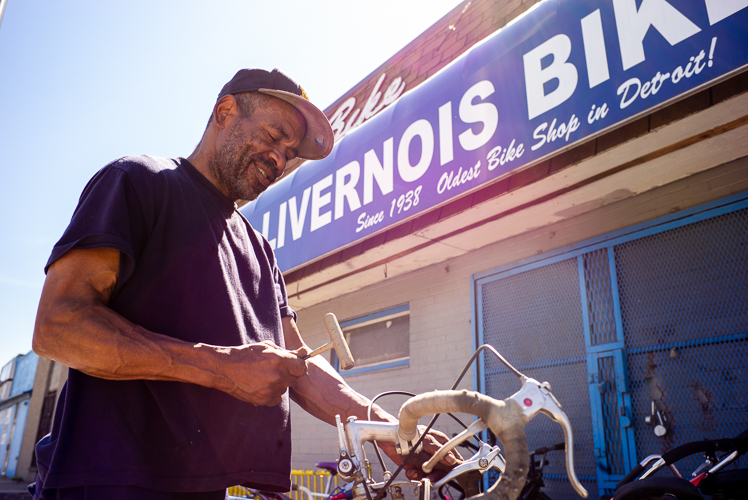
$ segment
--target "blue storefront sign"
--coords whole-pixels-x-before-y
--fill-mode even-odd
[[[748,0],[547,0],[469,50],[451,64],[339,141],[328,159],[306,163],[241,210],[270,242],[283,272],[291,270],[347,246],[549,156],[744,69],[748,63]]]

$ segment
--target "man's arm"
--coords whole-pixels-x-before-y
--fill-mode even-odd
[[[120,257],[118,249],[71,250],[49,267],[38,310],[33,339],[33,349],[38,354],[93,376],[113,380],[128,380],[139,379],[187,382],[218,389],[251,404],[273,406],[279,404],[286,389],[306,373],[305,363],[295,355],[268,342],[235,347],[222,347],[205,344],[194,344],[149,331],[129,321],[107,306],[118,277]]]
[[[351,415],[363,420],[367,420],[367,411],[370,401],[350,387],[322,356],[316,356],[307,360],[308,368],[307,375],[300,378],[294,386],[290,388],[290,394],[293,400],[309,413],[326,422],[335,425],[335,415],[340,415],[343,422]],[[301,354],[312,352],[304,343],[293,319],[289,317],[283,317],[283,323],[286,348]],[[422,442],[424,450],[433,455],[448,438],[440,432],[431,431]],[[396,418],[375,404],[372,409],[372,420],[397,422]],[[394,443],[378,442],[383,451],[398,465],[403,459],[396,452]],[[449,454],[442,461],[446,466],[456,463],[455,455]],[[418,470],[409,465],[407,473],[408,477],[415,478],[419,476]]]

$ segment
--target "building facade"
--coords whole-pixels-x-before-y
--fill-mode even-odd
[[[330,159],[307,163],[242,210],[275,247],[303,335],[312,348],[325,342],[324,313],[337,314],[359,364],[343,374],[348,382],[370,398],[387,389],[418,392],[450,388],[478,344],[490,343],[527,376],[550,382],[574,425],[577,472],[588,491],[605,493],[643,457],[695,439],[733,436],[748,427],[748,391],[744,382],[748,312],[748,65],[747,3],[700,0],[637,3],[632,0],[519,2],[479,0],[464,2],[326,110],[339,139]],[[293,414],[295,468],[337,458],[335,431],[297,409]],[[458,385],[504,399],[520,388],[517,379],[488,355]],[[541,415],[527,427],[531,448],[562,441],[561,429]],[[547,489],[554,498],[574,498],[560,455],[546,470]],[[403,398],[389,397],[381,404],[395,414]],[[440,425],[449,434],[460,430],[446,419]]]
[[[36,475],[34,448],[39,439],[50,432],[57,399],[67,377],[67,368],[59,363],[40,357],[31,351],[24,355],[19,355],[5,365],[0,373],[0,475],[29,482],[33,481]]]

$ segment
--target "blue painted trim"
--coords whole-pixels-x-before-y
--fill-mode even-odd
[[[589,320],[589,306],[586,288],[586,282],[584,270],[584,260],[583,255],[577,256],[578,270],[578,276],[580,292],[580,299],[581,303],[583,320],[585,344],[587,351],[589,352],[591,345],[591,330]]]
[[[340,323],[341,329],[360,323],[371,320],[405,311],[409,311],[409,303],[404,305],[395,307],[387,310],[361,317],[345,321]]]
[[[572,255],[568,254],[555,255],[546,259],[536,260],[538,258],[531,258],[534,262],[524,263],[521,261],[507,266],[503,266],[495,270],[480,274],[484,275],[478,279],[480,284],[487,283],[500,279],[502,279],[528,271],[539,268],[574,258],[584,252],[580,252]]]
[[[608,247],[607,250],[611,288],[613,303],[616,332],[617,344],[621,344],[621,348],[623,348],[624,340],[624,335],[622,321],[622,315],[617,277],[617,272],[615,260],[615,252],[613,247]]]
[[[405,366],[409,366],[409,359],[404,359],[396,361],[389,363],[385,363],[380,365],[368,366],[362,367],[340,372],[341,375],[345,377],[350,375],[354,375],[393,368]]]
[[[738,341],[748,339],[748,332],[734,334],[686,341],[675,342],[667,344],[658,344],[658,345],[627,349],[628,354],[636,354],[669,350],[673,348],[680,348],[697,347],[711,344]]]
[[[589,353],[587,357],[588,369],[588,387],[590,398],[590,402],[594,451],[593,456],[597,473],[597,478],[598,489],[601,489],[601,481],[607,477],[608,462],[607,447],[605,436],[603,408],[599,386],[598,359],[601,353]]]
[[[638,224],[559,249],[525,259],[474,275],[476,282],[488,282],[532,269],[575,257],[584,253],[634,240],[671,229],[739,210],[748,208],[748,191],[740,193]]]
[[[478,355],[478,365],[480,389],[484,391],[487,386],[486,381],[485,356],[485,350]],[[478,312],[478,346],[483,345],[485,342],[484,330],[483,315]],[[483,304],[483,288],[481,285],[477,290],[478,294],[476,300],[476,304]]]
[[[611,352],[615,350],[624,349],[624,342],[616,342],[614,343],[604,344],[596,346],[592,346],[588,348],[587,353],[598,353]]]
[[[579,357],[568,358],[546,362],[541,362],[523,365],[515,367],[521,372],[533,369],[550,367],[563,366],[581,363],[586,361],[586,356],[581,356]],[[496,375],[508,373],[513,373],[507,367],[489,371],[485,375]]]
[[[472,275],[470,278],[470,296],[471,310],[470,314],[471,322],[471,352],[474,353],[480,344],[478,343],[480,338],[476,304],[476,283]],[[479,371],[479,363],[474,363],[472,371],[473,391],[482,393],[481,388],[485,384],[481,384]]]
[[[621,449],[625,474],[637,465],[634,429],[634,415],[630,396],[628,392],[629,382],[626,358],[623,348],[614,351],[615,370],[618,408],[617,407],[618,414],[628,416],[632,425],[624,428],[619,419],[619,425],[621,440]],[[610,474],[606,479],[610,479]]]

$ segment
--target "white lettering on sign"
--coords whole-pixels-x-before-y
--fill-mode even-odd
[[[608,113],[609,109],[606,102],[601,106],[597,106],[593,104],[587,118],[588,123],[591,124],[606,117]]]
[[[521,143],[515,147],[515,143],[516,139],[512,139],[508,147],[502,150],[502,146],[496,146],[487,154],[488,168],[489,171],[494,170],[497,166],[506,164],[522,156],[525,150],[523,143]]]
[[[263,214],[263,218],[262,229],[261,234],[265,237],[273,250],[275,250],[276,246],[276,239],[269,239],[269,236],[270,212],[266,212]]]
[[[330,223],[331,221],[331,215],[330,210],[320,214],[320,210],[331,202],[331,193],[329,192],[322,194],[323,190],[333,185],[333,175],[330,174],[319,181],[312,186],[311,216],[310,225],[310,231],[312,232]]]
[[[581,20],[582,33],[589,85],[590,89],[606,81],[610,78],[600,10],[598,9]]]
[[[278,235],[277,239],[278,243],[277,247],[282,248],[285,244],[285,234],[286,220],[287,202],[283,202],[280,206],[279,213],[279,224]]]
[[[398,147],[398,171],[402,179],[406,182],[414,182],[424,175],[430,164],[433,156],[434,148],[434,138],[433,129],[428,120],[420,119],[410,125],[404,132]],[[421,152],[419,160],[415,165],[411,165],[409,155],[411,142],[417,135],[421,141]]]
[[[335,210],[334,217],[336,220],[340,218],[344,215],[344,203],[347,199],[350,212],[358,210],[361,206],[360,198],[355,188],[358,182],[360,175],[360,166],[358,161],[353,161],[336,171],[335,197]]]
[[[450,162],[454,159],[454,144],[452,126],[452,102],[450,101],[439,107],[439,132],[440,154],[440,166]]]
[[[301,205],[297,210],[297,204],[296,195],[288,200],[289,211],[291,226],[293,241],[298,240],[302,235],[311,191],[311,187],[308,187],[303,191]]]
[[[681,66],[676,67],[671,73],[669,72],[662,73],[658,71],[652,79],[642,83],[639,78],[631,78],[618,87],[617,94],[621,97],[620,108],[623,109],[629,106],[638,98],[646,99],[651,95],[657,94],[665,81],[669,80],[674,84],[678,83],[684,78],[688,78],[703,71],[707,64],[704,60],[707,53],[703,50],[697,55],[691,57],[685,67]],[[713,57],[713,49],[716,44],[716,37],[712,39],[711,50]]]
[[[375,148],[366,151],[363,156],[363,174],[360,160],[351,161],[304,190],[300,204],[295,195],[282,203],[279,210],[278,239],[269,240],[275,249],[276,242],[279,248],[285,244],[286,218],[290,218],[291,233],[294,241],[303,237],[307,213],[311,209],[309,232],[314,231],[359,210],[375,200],[376,194],[387,195],[395,189],[394,176],[395,166],[394,149],[395,137],[389,137],[382,142],[381,157]],[[486,98],[496,93],[491,81],[483,80],[470,87],[461,97],[456,117],[452,115],[452,101],[445,103],[438,110],[439,155],[443,165],[454,159],[454,139],[453,120],[458,119],[468,125],[478,124],[482,127],[477,133],[470,127],[457,136],[460,145],[466,152],[483,147],[494,135],[498,127],[498,108]],[[419,119],[410,124],[400,137],[397,154],[397,172],[401,180],[408,183],[417,181],[426,173],[433,159],[435,147],[435,132],[431,123],[425,119]],[[444,174],[437,187],[441,192],[478,179],[480,162],[472,168],[465,170],[461,168]],[[418,205],[423,186],[420,185],[393,197],[389,217],[405,212]],[[363,213],[357,217],[356,233],[382,222],[386,215]],[[513,142],[501,156],[507,162],[521,156],[524,150],[521,144],[515,148]],[[411,165],[411,145],[416,138],[420,143],[420,157]],[[270,212],[263,214],[263,235],[269,239]]]
[[[705,0],[710,25],[713,25],[718,22],[747,7],[748,7],[748,0]]]
[[[437,186],[437,193],[442,194],[446,191],[478,178],[480,171],[480,160],[475,166],[464,171],[461,166],[457,172],[454,171],[446,172],[441,176]]]
[[[581,124],[578,119],[573,113],[568,123],[562,123],[556,128],[556,121],[555,117],[548,128],[548,122],[543,123],[536,128],[533,134],[533,138],[539,141],[531,147],[531,150],[536,150],[546,144],[548,144],[562,138],[567,142],[569,141],[570,134],[577,130]],[[546,133],[546,128],[548,129]]]
[[[422,185],[420,185],[413,190],[410,190],[398,197],[392,199],[390,213],[390,217],[395,216],[395,208],[397,208],[397,214],[403,212],[407,212],[410,208],[418,205],[420,200],[420,194],[422,190]]]
[[[379,90],[387,74],[382,74],[376,83],[362,110],[353,110],[356,104],[356,98],[352,97],[346,100],[333,114],[330,121],[334,134],[334,138],[336,142],[349,132],[362,124],[362,123],[375,115],[384,108],[396,100],[402,94],[405,89],[405,84],[400,77],[395,78],[390,84],[383,95]]]
[[[365,229],[381,222],[384,220],[384,210],[372,215],[368,215],[365,211],[361,213],[357,220],[358,225],[355,231],[357,233],[364,229]]]
[[[672,46],[701,31],[697,26],[665,0],[643,0],[637,11],[637,0],[613,0],[613,4],[617,26],[623,69],[626,70],[644,61],[645,57],[643,43],[644,38],[650,27],[654,27]]]
[[[567,61],[571,53],[571,41],[567,35],[559,34],[527,53],[523,57],[529,119],[532,119],[558,106],[571,97],[576,88],[578,80],[578,74],[575,66]],[[554,80],[558,82],[557,87],[546,95],[544,85]],[[542,68],[542,60],[548,56],[552,56],[553,60],[546,68]]]
[[[265,237],[273,250],[284,247],[285,241],[286,214],[287,210],[287,202],[280,203],[279,214],[279,222],[277,242],[275,238],[271,239],[269,237],[270,216],[270,212],[265,212],[263,215],[263,222],[261,234]]]
[[[471,151],[479,148],[486,144],[493,136],[497,128],[499,116],[496,106],[490,102],[473,103],[476,97],[480,98],[483,101],[495,92],[493,84],[487,80],[483,80],[470,87],[464,94],[459,105],[459,116],[462,121],[468,124],[477,123],[483,123],[482,131],[476,134],[470,128],[458,136],[459,141],[464,150]]]
[[[375,179],[382,195],[389,194],[393,189],[393,138],[390,138],[383,142],[383,162],[380,162],[374,149],[367,151],[364,156],[364,205],[371,203],[374,199],[373,182]]]
[[[645,60],[644,40],[650,28],[654,28],[671,45],[675,45],[698,33],[702,30],[667,0],[613,0],[613,8],[618,36],[619,48],[624,72]],[[574,94],[578,83],[578,70],[569,60],[572,49],[570,38],[564,34],[558,34],[523,55],[523,61],[529,120],[533,119],[565,102]],[[610,72],[603,29],[601,9],[597,9],[580,20],[589,88],[592,88],[610,79]],[[748,0],[704,0],[710,24],[714,24],[748,7]],[[645,85],[633,79],[625,83],[619,95],[629,87],[629,91],[622,101],[624,108],[639,88],[646,93]],[[674,82],[689,75],[687,69],[681,68]],[[649,85],[656,94],[657,81]],[[550,64],[542,64],[550,59]]]

